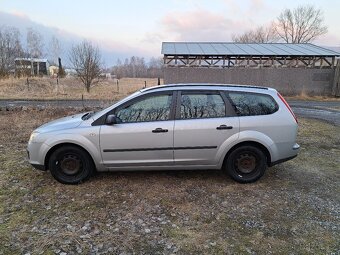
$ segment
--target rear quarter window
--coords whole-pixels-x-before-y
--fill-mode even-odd
[[[255,93],[239,92],[231,92],[227,93],[229,100],[238,116],[246,116],[267,115],[272,114],[278,110],[278,106],[274,99],[269,95]]]

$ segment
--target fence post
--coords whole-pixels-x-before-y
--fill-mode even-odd
[[[82,99],[82,104],[83,108],[85,108],[84,101],[84,97],[82,93],[81,101]]]

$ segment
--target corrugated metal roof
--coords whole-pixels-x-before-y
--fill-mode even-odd
[[[321,47],[310,43],[298,44],[276,43],[242,43],[208,42],[162,42],[162,54],[167,55],[212,55],[219,56],[217,55],[240,56],[316,56],[331,57],[340,56],[340,53],[333,50]]]

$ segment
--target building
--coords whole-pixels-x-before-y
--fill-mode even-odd
[[[333,86],[335,68],[337,63],[336,58],[340,56],[340,53],[335,51],[311,44],[264,43],[251,43],[193,42],[163,42],[162,47],[162,53],[164,56],[164,83],[193,83],[198,82],[240,84],[267,86],[273,87],[286,94],[298,94],[302,93],[311,94],[330,94]]]
[[[18,76],[23,76],[21,75],[28,76],[33,76],[48,75],[49,65],[48,61],[47,59],[29,58],[16,58],[15,61],[15,75]]]

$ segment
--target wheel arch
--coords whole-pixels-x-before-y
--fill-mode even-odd
[[[50,148],[46,154],[44,161],[44,163],[45,169],[49,169],[48,164],[49,164],[49,160],[53,152],[60,148],[64,146],[73,146],[78,148],[82,150],[87,153],[92,162],[95,167],[96,165],[92,155],[83,147],[78,144],[69,142],[63,142],[65,143],[60,143],[55,145]],[[95,169],[96,171],[96,166]]]
[[[253,146],[258,148],[262,151],[263,151],[266,157],[267,165],[269,166],[271,162],[271,155],[267,147],[260,143],[255,141],[244,141],[235,145],[229,149],[224,158],[222,167],[223,166],[225,165],[228,158],[231,152],[238,148],[239,147],[248,145],[249,146]]]

